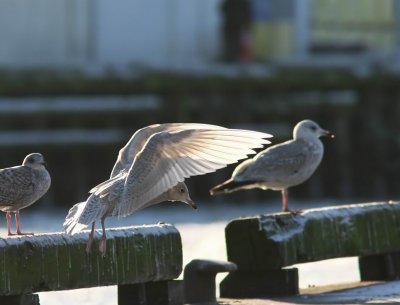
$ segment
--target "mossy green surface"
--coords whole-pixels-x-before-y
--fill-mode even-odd
[[[309,210],[302,214],[297,215],[285,213],[233,220],[226,228],[226,236],[228,260],[238,264],[240,270],[266,270],[277,269],[299,263],[303,263],[341,257],[359,256],[395,252],[400,250],[400,202],[383,202],[381,203],[358,204],[336,207]]]
[[[32,292],[60,290],[111,285],[144,283],[151,281],[169,280],[177,278],[182,270],[182,248],[180,234],[172,225],[161,225],[134,227],[107,230],[107,251],[106,256],[102,257],[98,250],[98,239],[101,235],[97,232],[91,255],[86,253],[87,232],[71,236],[59,233],[7,238],[0,240],[0,295],[15,295]]]

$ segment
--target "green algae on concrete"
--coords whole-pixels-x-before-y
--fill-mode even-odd
[[[282,213],[270,215],[261,215],[257,217],[235,219],[226,226],[226,237],[228,260],[237,264],[240,270],[251,270],[255,271],[277,269],[295,264],[340,257],[359,256],[396,252],[400,250],[400,202],[380,202],[374,203],[357,204],[308,210],[301,214]]]
[[[17,295],[41,291],[48,291],[112,285],[133,284],[174,279],[178,277],[182,270],[182,247],[180,235],[176,228],[171,225],[161,224],[149,226],[130,227],[107,230],[107,252],[105,258],[100,255],[98,248],[99,232],[96,232],[91,255],[86,253],[86,244],[88,237],[88,231],[72,236],[60,233],[40,234],[32,236],[11,237],[0,239],[0,295]]]

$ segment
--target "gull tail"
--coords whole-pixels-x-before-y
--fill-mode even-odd
[[[80,217],[85,208],[86,202],[82,202],[75,204],[69,211],[63,224],[63,228],[66,233],[69,234],[74,234],[80,231],[86,227],[87,226],[82,226],[79,222]]]
[[[241,189],[246,189],[250,188],[254,185],[254,181],[236,181],[231,178],[224,182],[210,189],[210,195],[214,195],[230,193],[237,191]]]

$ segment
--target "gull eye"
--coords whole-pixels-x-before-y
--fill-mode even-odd
[[[314,126],[312,126],[309,128],[313,131],[316,131],[317,129],[317,127],[313,125]]]
[[[180,193],[184,193],[186,191],[182,188],[180,188]]]

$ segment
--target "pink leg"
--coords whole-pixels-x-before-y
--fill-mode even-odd
[[[8,236],[10,236],[15,235],[15,234],[11,232],[11,218],[12,220],[11,212],[7,212],[6,214],[7,226],[8,232]]]
[[[99,246],[99,251],[101,252],[102,256],[105,256],[106,250],[106,238],[105,227],[104,220],[105,222],[105,217],[104,215],[101,219],[102,233],[102,235]]]
[[[289,211],[288,207],[287,190],[286,189],[282,189],[281,194],[282,192],[282,210],[285,212],[289,212],[290,210]]]
[[[18,209],[15,213],[16,227],[17,231],[16,229],[16,234],[19,235],[34,235],[34,233],[22,233],[20,227],[20,218],[19,211]]]
[[[87,244],[86,249],[87,254],[89,254],[91,251],[91,249],[93,241],[94,234],[95,222],[93,222],[92,225]]]
[[[299,214],[303,212],[303,211],[299,209],[300,210],[292,210],[288,208],[288,194],[287,189],[282,189],[282,208],[283,212],[289,212],[295,214]]]

